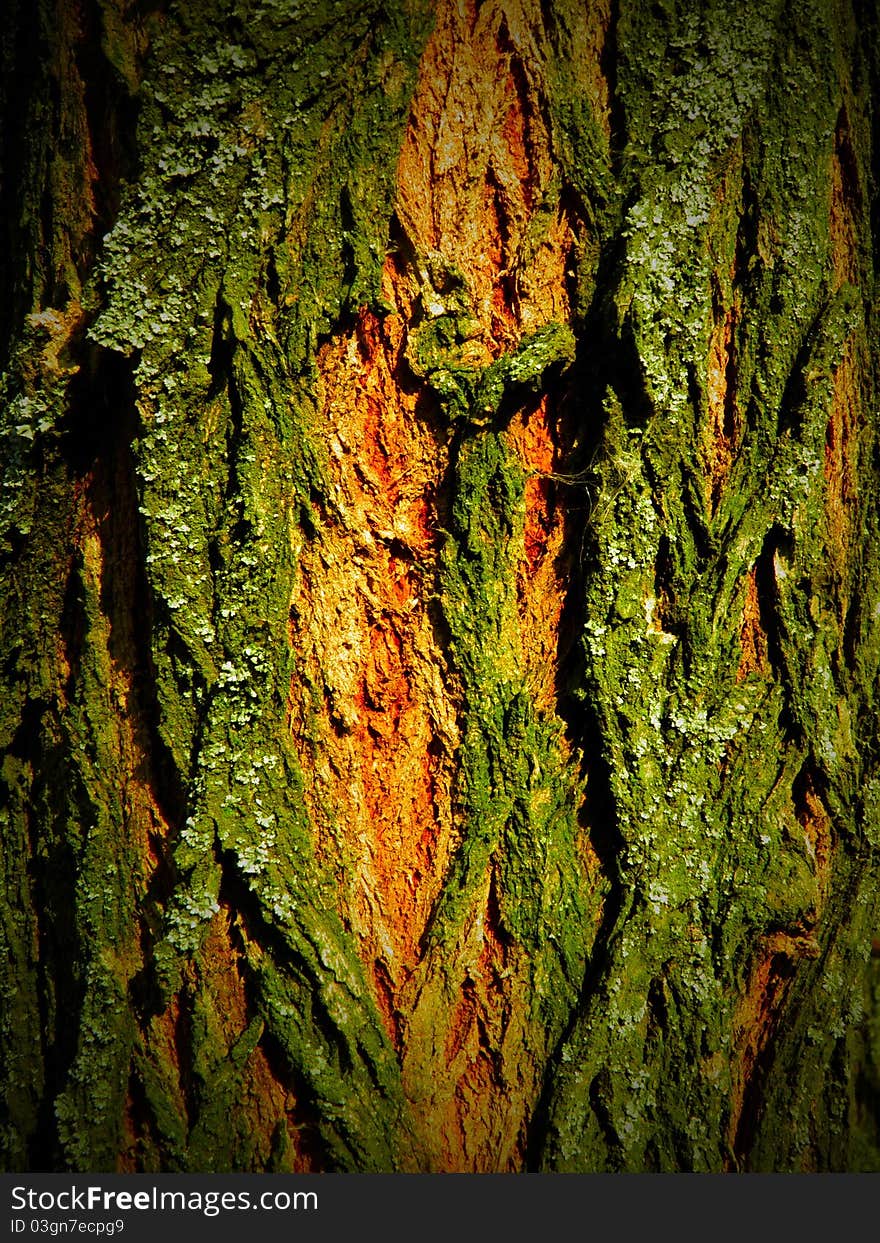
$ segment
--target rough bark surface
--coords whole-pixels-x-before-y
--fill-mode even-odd
[[[873,7],[858,0],[710,1],[352,0],[298,6],[285,0],[10,0],[2,31],[3,180],[0,711],[2,1147],[5,1168],[160,1170],[848,1170],[880,1168],[880,986],[878,937],[880,573],[876,369],[878,31]]]

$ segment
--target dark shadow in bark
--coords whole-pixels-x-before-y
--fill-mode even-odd
[[[122,182],[136,183],[139,173],[139,161],[135,138],[139,106],[118,72],[105,55],[102,45],[103,18],[97,0],[87,0],[78,7],[81,15],[80,37],[75,48],[76,63],[82,80],[87,123],[91,142],[91,158],[97,174],[92,186],[95,211],[91,232],[83,241],[82,254],[76,257],[80,278],[87,279],[100,246],[100,240],[112,225],[119,211]]]
[[[185,814],[186,798],[184,780],[159,732],[160,714],[152,652],[155,608],[147,577],[133,445],[139,430],[130,361],[113,352],[89,346],[86,362],[70,385],[68,411],[61,430],[61,450],[73,475],[84,483],[101,539],[103,566],[100,606],[109,624],[108,652],[131,687],[124,708],[139,758],[133,773],[146,786],[170,832],[165,836],[149,835],[158,860],[142,897],[140,939],[145,962],[149,963],[161,921],[160,909],[175,884],[173,849]],[[161,1004],[149,967],[143,968],[131,982],[131,997],[142,1019],[159,1012]],[[77,611],[69,607],[63,627],[71,673],[71,694],[75,693],[83,624],[80,604],[79,621]],[[67,595],[78,588],[78,575],[73,573]]]
[[[30,765],[39,775],[28,793],[29,873],[37,939],[36,949],[41,1046],[39,1053],[44,1075],[36,1128],[29,1142],[28,1168],[35,1170],[60,1169],[60,1150],[54,1106],[58,1093],[63,1090],[77,1047],[77,1021],[84,993],[80,970],[81,950],[76,917],[76,854],[67,836],[71,810],[67,794],[71,783],[61,729],[49,704],[35,699],[26,704],[20,725],[7,754]]]
[[[38,99],[47,89],[46,50],[40,27],[40,10],[31,0],[11,0],[4,17],[9,50],[0,81],[0,105],[6,123],[0,126],[0,166],[4,170],[0,182],[0,325],[0,363],[5,368],[8,347],[32,303],[31,286],[39,274],[31,266],[21,264],[20,255],[34,253],[35,247],[31,236],[35,222],[22,212],[23,188],[29,189],[34,165],[33,132]],[[30,101],[30,108],[18,123],[10,123],[10,117],[21,109],[21,101]]]
[[[611,0],[608,26],[605,41],[600,58],[600,67],[608,87],[610,131],[610,146],[612,169],[615,175],[619,176],[621,171],[622,157],[627,141],[627,126],[625,109],[617,87],[619,57],[618,30],[620,19],[620,0]]]
[[[785,686],[790,685],[785,679],[786,670],[779,628],[780,624],[775,604],[777,596],[774,567],[774,557],[776,552],[786,547],[791,539],[788,533],[778,525],[774,525],[765,537],[761,551],[755,563],[755,584],[757,592],[760,625],[766,637],[768,655],[775,677]]]
[[[756,1057],[744,1094],[733,1146],[734,1153],[742,1168],[747,1168],[748,1157],[754,1146],[755,1137],[761,1120],[765,1097],[765,1087],[772,1068],[777,1049],[773,1036],[780,1025],[784,998],[795,971],[795,964],[787,954],[775,954],[772,958],[769,975],[763,998],[763,1013],[766,1025],[762,1033],[762,1046]]]
[[[273,1077],[280,1083],[286,1086],[295,1103],[287,1111],[287,1127],[296,1133],[296,1145],[297,1155],[308,1172],[320,1173],[333,1171],[329,1153],[320,1133],[320,1108],[306,1081],[291,1065],[276,1036],[266,1027],[260,1041],[260,1046]]]
[[[351,1055],[320,998],[320,986],[322,981],[305,959],[292,948],[281,932],[266,920],[258,895],[253,892],[239,869],[235,850],[218,851],[218,858],[222,871],[219,900],[235,913],[248,940],[259,946],[279,972],[288,976],[293,984],[307,991],[311,1002],[310,1018],[313,1026],[327,1044],[328,1049],[338,1056],[342,1076],[351,1069]],[[253,976],[255,999],[259,994],[260,984],[258,978]],[[264,1014],[268,1030],[269,1016]],[[260,1011],[260,1006],[255,1002],[255,1009]]]

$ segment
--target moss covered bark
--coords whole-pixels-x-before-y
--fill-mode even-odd
[[[6,1168],[190,1170],[774,1170],[878,1168],[877,958],[880,805],[875,687],[880,649],[880,555],[875,404],[878,30],[871,6],[835,0],[729,4],[407,3],[41,3],[12,5],[2,27],[3,99],[28,98],[24,117],[4,130],[2,480],[2,1143]]]

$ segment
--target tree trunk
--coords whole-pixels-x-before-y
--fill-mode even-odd
[[[870,948],[878,932],[880,571],[874,274],[880,42],[873,6],[860,0],[618,0],[342,0],[297,6],[289,0],[9,0],[3,35],[4,188],[2,507],[2,1130],[5,1168],[96,1170],[795,1170],[880,1168],[880,974]]]

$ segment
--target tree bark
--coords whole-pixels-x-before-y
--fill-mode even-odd
[[[876,423],[877,15],[862,1],[423,0],[323,2],[11,0],[3,28],[2,511],[2,1144],[6,1169],[471,1171],[880,1169],[880,972],[870,950],[878,935],[880,568]]]

